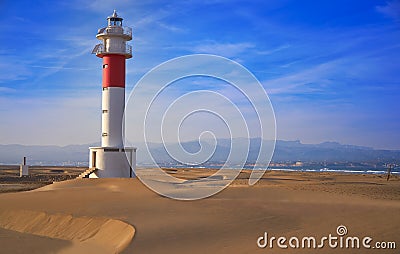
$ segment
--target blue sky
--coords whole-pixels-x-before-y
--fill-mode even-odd
[[[99,141],[100,132],[101,76],[101,59],[89,54],[98,41],[95,37],[97,29],[106,26],[105,19],[115,8],[124,19],[124,24],[133,28],[134,38],[132,42],[134,57],[127,61],[127,93],[147,71],[164,61],[187,54],[206,53],[220,55],[237,61],[250,70],[260,81],[269,95],[275,110],[277,125],[277,139],[300,140],[305,143],[316,143],[328,141],[390,149],[400,149],[400,1],[311,1],[289,0],[257,1],[89,1],[82,0],[56,1],[6,1],[0,1],[1,14],[0,83],[0,144],[51,144],[62,145],[87,143]],[[194,90],[199,88],[194,85],[187,90]]]

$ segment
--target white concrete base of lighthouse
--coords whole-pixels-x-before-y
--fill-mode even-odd
[[[89,175],[89,178],[130,178],[135,177],[136,163],[136,148],[132,147],[127,148],[105,147],[90,147],[89,167],[96,168],[94,172]]]

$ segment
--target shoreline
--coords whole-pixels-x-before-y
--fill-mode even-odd
[[[19,167],[10,165],[4,168],[0,167],[0,194],[2,193],[28,191],[43,187],[58,182],[74,179],[87,168],[84,167],[54,166],[32,166],[31,175],[19,177]],[[376,173],[376,171],[372,172],[349,171],[335,170],[321,170],[323,171],[311,170],[285,169],[267,169],[260,181],[263,181],[268,174],[287,174],[293,176],[297,174],[306,174],[311,176],[319,175],[348,176],[373,176],[386,179],[387,174],[386,172]],[[191,168],[187,167],[164,167],[161,169],[175,177],[177,176],[185,180],[191,179],[192,180],[203,178],[211,175],[218,171],[218,169],[210,168],[195,167]],[[400,178],[400,172],[392,172],[389,181],[398,181]],[[242,169],[240,174],[248,175],[253,171],[248,169]],[[240,180],[239,176],[234,182]],[[149,169],[141,167],[137,169]],[[238,170],[233,168],[232,168],[232,170]]]

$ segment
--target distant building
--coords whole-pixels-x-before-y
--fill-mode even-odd
[[[299,161],[297,161],[294,166],[300,167],[304,165],[303,162]]]
[[[21,165],[20,166],[20,177],[29,175],[29,167],[30,166],[26,165],[26,157],[23,157],[23,160]]]

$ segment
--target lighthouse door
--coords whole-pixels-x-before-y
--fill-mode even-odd
[[[92,165],[91,165],[94,169],[96,166],[96,151],[93,151],[92,154]]]

